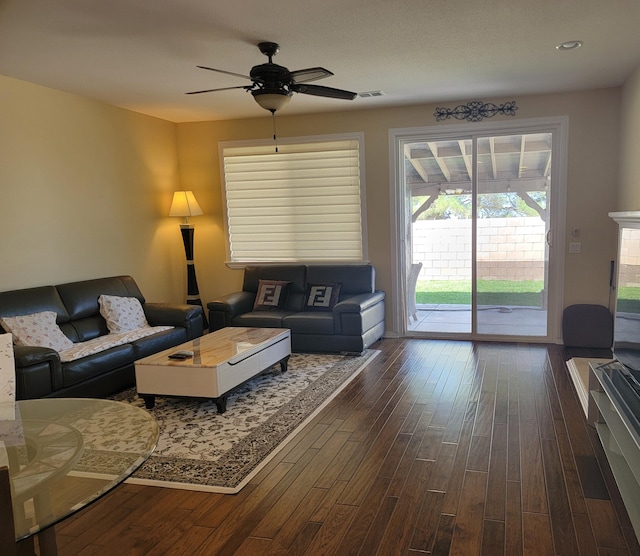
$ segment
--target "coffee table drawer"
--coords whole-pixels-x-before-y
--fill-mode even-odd
[[[288,357],[291,353],[290,336],[288,336],[279,341],[260,350],[252,353],[243,359],[233,361],[231,360],[218,368],[216,373],[218,388],[220,392],[224,393],[248,380],[266,369]]]

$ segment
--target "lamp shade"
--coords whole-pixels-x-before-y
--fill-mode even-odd
[[[175,191],[169,213],[169,216],[176,217],[185,217],[202,215],[203,213],[192,192],[193,191]]]

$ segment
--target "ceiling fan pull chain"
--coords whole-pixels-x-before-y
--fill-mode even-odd
[[[275,152],[278,153],[278,146],[277,139],[276,126],[275,111],[271,111],[272,115],[273,131],[273,138],[275,145]]]

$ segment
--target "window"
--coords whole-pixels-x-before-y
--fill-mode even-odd
[[[273,144],[224,143],[220,148],[223,164],[226,207],[226,221],[229,243],[229,263],[304,261],[362,261],[366,253],[365,243],[364,194],[361,165],[363,138],[360,134],[325,138],[299,138],[280,142],[276,153]]]

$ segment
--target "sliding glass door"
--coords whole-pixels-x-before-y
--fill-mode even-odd
[[[475,251],[476,329],[479,334],[518,335],[547,337],[547,293],[548,265],[547,222],[552,146],[552,133],[478,137],[476,162],[477,180],[475,200]]]
[[[404,202],[403,226],[404,231],[402,286],[403,316],[406,331],[413,334],[519,337],[546,339],[550,336],[548,311],[551,243],[551,201],[553,197],[553,129],[546,131],[472,134],[455,136],[420,135],[399,139],[398,151],[401,155],[401,186]]]

